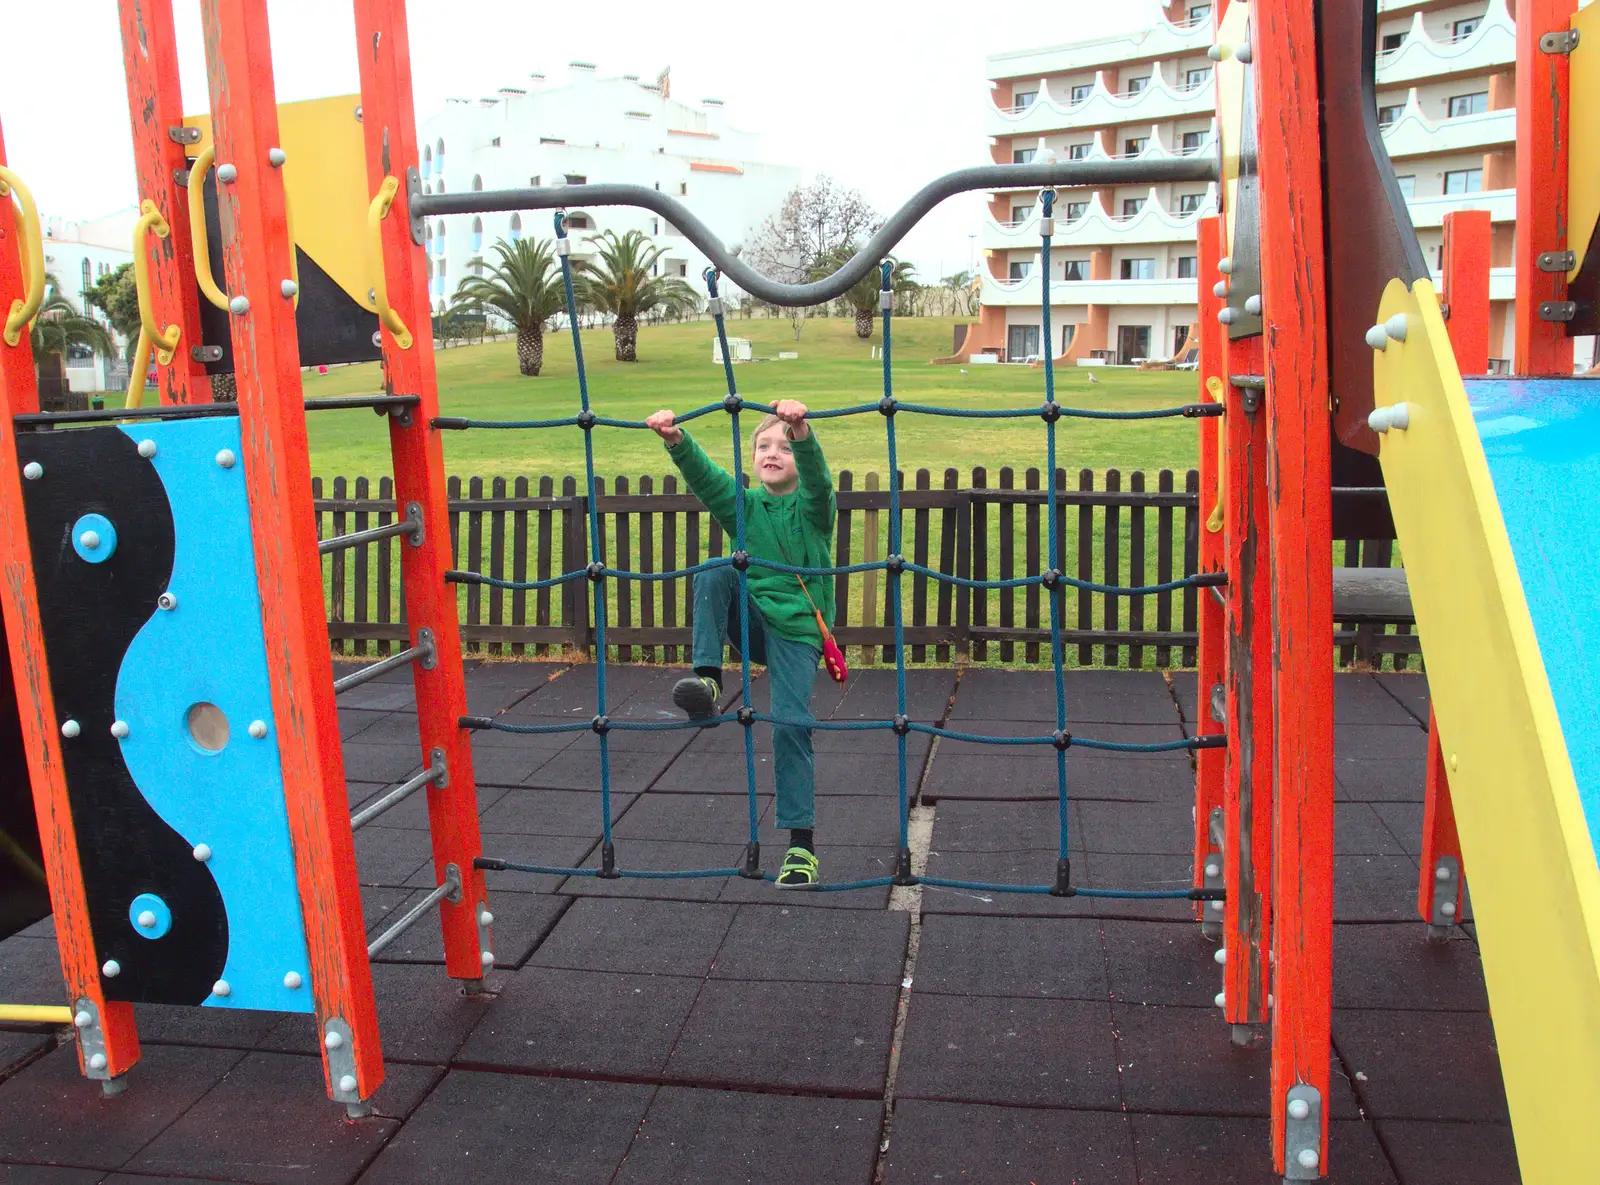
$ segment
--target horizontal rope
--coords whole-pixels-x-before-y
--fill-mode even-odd
[[[492,871],[512,871],[543,875],[570,876],[599,878],[602,870],[593,868],[570,867],[532,864],[480,856],[473,863],[477,869]],[[660,870],[614,869],[614,877],[622,879],[701,879],[719,877],[737,876],[741,871],[737,868],[713,868],[715,869]],[[613,878],[608,874],[605,879]]]

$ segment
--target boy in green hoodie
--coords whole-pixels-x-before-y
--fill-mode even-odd
[[[807,424],[805,404],[783,399],[758,427],[753,438],[752,466],[758,485],[743,491],[746,548],[751,556],[801,567],[827,567],[831,562],[837,508],[831,477],[819,443]],[[750,660],[767,666],[773,716],[810,722],[812,689],[823,646],[818,616],[830,630],[835,610],[832,579],[818,576],[806,577],[754,565],[748,568]],[[729,565],[698,572],[694,578],[693,675],[675,684],[672,700],[694,720],[715,714],[722,695],[724,642],[739,646],[740,632],[738,572]],[[777,827],[789,830],[791,842],[776,882],[779,888],[806,888],[819,883],[820,871],[814,843],[814,759],[810,726],[802,724],[773,726]],[[731,537],[735,531],[736,484],[730,474],[712,462],[689,434],[675,426],[674,412],[662,409],[648,418],[647,425],[661,437],[688,486]]]

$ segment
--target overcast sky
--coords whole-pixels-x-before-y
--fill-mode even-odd
[[[518,0],[409,0],[416,106],[424,118],[450,97],[480,97],[540,70],[559,83],[571,58],[596,62],[602,75],[637,73],[649,78],[671,65],[673,96],[691,102],[707,96],[724,99],[732,124],[763,134],[767,159],[799,167],[807,178],[822,171],[859,188],[887,215],[927,180],[956,168],[987,162],[983,125],[986,54],[1092,37],[1152,23],[1155,0],[1109,4],[1093,0],[997,7],[949,0],[813,0],[805,4],[645,3],[635,0],[577,3]],[[136,199],[115,0],[5,1],[8,51],[0,79],[0,117],[10,164],[30,183],[44,213],[89,218],[133,203]],[[290,101],[358,91],[352,7],[342,0],[269,0],[278,99]],[[981,207],[976,197],[949,200],[908,239],[901,251],[932,279],[969,265]],[[185,110],[207,108],[198,0],[175,0]]]

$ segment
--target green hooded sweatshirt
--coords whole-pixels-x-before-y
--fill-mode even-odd
[[[795,491],[785,495],[773,494],[758,482],[743,491],[746,547],[751,556],[801,567],[823,567],[831,565],[837,511],[832,479],[814,429],[806,438],[790,442],[800,480]],[[805,576],[805,592],[797,575],[753,565],[747,569],[749,590],[771,630],[783,638],[822,648],[811,602],[831,629],[835,615],[834,579],[826,576]],[[667,450],[688,485],[729,536],[728,549],[734,548],[736,492],[733,476],[711,461],[686,430],[681,441]]]

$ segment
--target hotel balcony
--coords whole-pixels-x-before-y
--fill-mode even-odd
[[[1495,72],[1513,68],[1516,60],[1515,25],[1507,9],[1506,0],[1489,0],[1488,9],[1478,27],[1461,38],[1436,40],[1426,32],[1421,10],[1414,12],[1411,27],[1397,48],[1377,55],[1376,80],[1379,88],[1391,88],[1452,75]]]
[[[1118,95],[1106,90],[1104,73],[1098,75],[1088,95],[1075,103],[1052,92],[1047,78],[1039,78],[1037,97],[1025,107],[1000,108],[991,103],[985,117],[985,134],[998,138],[1039,135],[1046,133],[1213,115],[1216,105],[1214,73],[1196,87],[1186,87],[1181,80],[1169,80],[1164,72],[1172,63],[1153,62],[1149,81],[1140,91]]]
[[[1193,243],[1196,239],[1198,220],[1217,211],[1216,186],[1212,184],[1196,210],[1180,213],[1165,208],[1156,190],[1152,189],[1138,213],[1130,216],[1114,216],[1103,209],[1098,192],[1089,196],[1084,214],[1070,221],[1064,216],[1065,202],[1058,198],[1053,245],[1056,249],[1066,248],[1171,243]],[[1028,217],[1019,221],[1001,222],[986,216],[980,245],[987,250],[1018,250],[1038,246],[1041,213],[1037,203]]]
[[[993,55],[988,58],[990,78],[995,79],[1022,79],[1082,72],[1145,60],[1156,60],[1204,53],[1213,42],[1212,21],[1207,17],[1196,22],[1175,25],[1161,18],[1150,29],[1089,41]]]
[[[1153,161],[1200,155],[1217,152],[1217,128],[1214,120],[1200,144],[1191,149],[1169,146],[1163,138],[1164,133],[1159,125],[1152,126],[1144,137],[1146,142],[1143,150],[1136,154],[1106,154],[1098,136],[1091,142],[1087,155],[1078,159],[1097,162],[1112,160],[1130,160]],[[1038,162],[1048,159],[1046,153],[1054,154],[1056,160],[1062,160],[1060,153],[1048,146],[1042,135],[1037,141],[1034,160]],[[997,193],[1030,192],[1029,187],[1015,187],[1009,189],[992,191]]]
[[[1070,305],[1194,305],[1197,301],[1197,282],[1194,278],[1175,279],[1072,281],[1053,278],[1051,285],[1051,307]],[[1028,276],[1018,280],[996,280],[986,270],[980,271],[982,303],[987,306],[1038,307],[1042,302],[1040,273],[1037,262]]]
[[[1496,267],[1490,269],[1489,300],[1494,301],[1513,301],[1515,297],[1515,267]],[[1442,272],[1437,269],[1431,269],[1431,279],[1436,289],[1442,289]]]
[[[1453,211],[1467,209],[1481,209],[1490,211],[1492,221],[1497,223],[1514,222],[1516,218],[1516,191],[1512,189],[1453,194],[1434,195],[1408,199],[1407,204],[1414,229],[1442,228],[1443,214]]]
[[[1421,110],[1417,90],[1412,88],[1400,117],[1382,129],[1383,144],[1392,160],[1423,155],[1490,151],[1514,145],[1516,136],[1516,111],[1511,108],[1434,120],[1427,117]]]

